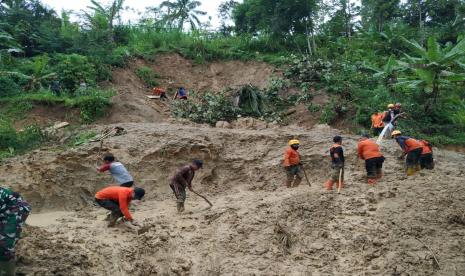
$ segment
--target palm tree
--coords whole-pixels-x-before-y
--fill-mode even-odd
[[[177,29],[181,31],[186,23],[190,24],[191,29],[195,30],[201,23],[198,16],[202,15],[206,15],[206,12],[198,10],[196,9],[201,5],[201,1],[185,0],[176,0],[175,2],[167,1],[161,2],[160,9],[166,8],[168,11],[164,17],[164,21],[170,26],[177,23]]]

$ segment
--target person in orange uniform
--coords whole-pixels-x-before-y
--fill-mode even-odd
[[[420,158],[420,163],[421,169],[427,169],[431,170],[434,169],[434,163],[432,147],[431,143],[425,140],[419,140],[419,141],[422,146],[422,152]]]
[[[402,148],[403,152],[399,159],[403,159],[406,154],[407,156],[406,160],[407,170],[407,176],[411,176],[417,171],[421,170],[420,164],[419,162],[422,151],[422,146],[420,142],[410,137],[402,136],[402,133],[398,130],[392,131],[391,137],[394,138],[401,148]]]
[[[289,147],[286,150],[284,156],[284,166],[286,170],[287,177],[286,186],[287,188],[296,187],[301,183],[303,176],[301,165],[300,155],[298,151],[300,144],[299,140],[293,139],[288,142]]]
[[[133,188],[118,186],[111,186],[103,189],[97,192],[95,196],[95,199],[98,205],[106,209],[111,211],[111,213],[108,225],[109,227],[113,227],[116,223],[119,218],[124,216],[125,219],[130,222],[134,225],[137,225],[129,211],[128,207],[131,201],[135,199],[137,200],[141,200],[145,194],[145,190],[141,188]]]
[[[168,99],[166,95],[166,90],[163,89],[158,87],[154,87],[152,91],[153,91],[153,95],[161,97],[160,98],[160,100]]]
[[[368,184],[375,184],[377,180],[382,177],[382,167],[385,159],[380,150],[379,145],[374,142],[375,141],[369,140],[370,136],[366,134],[362,136],[359,140],[358,145],[358,157],[363,160],[365,160],[365,165],[367,173],[367,178]]]
[[[331,167],[332,171],[331,173],[331,177],[325,184],[326,190],[332,190],[334,183],[339,186],[339,178],[341,178],[340,181],[341,188],[343,187],[344,175],[344,166],[345,160],[342,145],[342,136],[335,136],[333,139],[334,145],[330,149]]]

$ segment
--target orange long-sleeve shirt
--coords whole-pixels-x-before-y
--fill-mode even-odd
[[[109,200],[118,201],[119,205],[121,211],[124,215],[126,219],[131,220],[133,219],[128,209],[128,207],[132,199],[133,188],[122,187],[118,186],[111,186],[106,188],[105,188],[96,193],[95,198],[102,200]]]
[[[298,165],[300,162],[300,156],[298,152],[290,147],[288,147],[285,152],[284,157],[284,167],[287,167],[293,165]]]
[[[378,157],[382,157],[383,156],[380,150],[378,145],[373,141],[369,139],[363,139],[365,140],[361,140],[358,144],[358,155],[360,159],[365,160]]]

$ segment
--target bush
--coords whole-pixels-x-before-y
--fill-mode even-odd
[[[34,148],[38,146],[45,141],[46,137],[45,135],[38,126],[34,125],[29,126],[20,131],[16,131],[13,127],[9,122],[4,120],[0,120],[0,159],[13,156]]]
[[[4,97],[16,95],[21,93],[21,88],[11,77],[1,76],[0,77],[0,97]]]
[[[147,87],[151,88],[154,87],[158,85],[158,83],[156,79],[159,78],[159,75],[150,68],[145,66],[142,66],[136,69],[136,75],[145,83]]]
[[[187,119],[197,123],[207,123],[213,125],[218,121],[230,121],[236,118],[239,113],[239,109],[235,107],[230,99],[223,93],[214,93],[208,92],[203,95],[200,95],[196,93],[192,93],[189,100],[178,100],[172,103],[172,112],[174,116]]]
[[[56,71],[60,80],[62,89],[64,89],[73,94],[75,90],[79,87],[81,80],[84,80],[88,86],[96,84],[96,72],[93,64],[89,61],[87,57],[76,54],[65,55],[63,54],[56,54],[55,59],[56,64],[54,67],[54,71]]]
[[[80,118],[83,123],[90,123],[104,116],[107,108],[111,106],[110,99],[113,94],[111,91],[103,91],[95,89],[88,91],[87,95],[66,101],[66,104],[69,106],[76,107],[80,109]]]
[[[128,48],[129,47],[119,47],[115,49],[114,49],[108,57],[106,61],[106,63],[107,63],[113,66],[122,67],[126,64],[126,62],[131,56],[131,54]]]

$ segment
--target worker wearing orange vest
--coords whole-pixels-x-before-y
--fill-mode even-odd
[[[299,140],[293,139],[288,142],[289,147],[286,150],[284,156],[284,166],[286,170],[287,177],[286,186],[287,188],[296,187],[301,183],[303,176],[301,165],[300,155],[298,151],[300,144]]]
[[[365,165],[367,173],[367,178],[368,184],[375,184],[377,180],[382,177],[382,167],[385,159],[381,152],[378,144],[373,141],[369,139],[369,135],[363,135],[360,139],[358,145],[358,156],[360,159],[365,160]]]
[[[420,158],[420,165],[422,169],[434,169],[434,163],[432,147],[431,143],[425,140],[419,140],[419,141],[422,146],[422,152]]]
[[[343,187],[344,175],[344,164],[345,160],[342,145],[342,136],[335,136],[333,139],[334,145],[330,148],[331,168],[332,169],[331,174],[331,178],[326,181],[325,186],[327,190],[332,190],[334,184],[338,185],[340,180],[341,189]]]
[[[141,188],[133,188],[118,186],[111,186],[103,189],[97,192],[95,196],[95,200],[99,206],[111,211],[111,214],[109,220],[108,227],[113,227],[116,223],[119,218],[124,216],[125,219],[137,226],[137,223],[133,219],[128,209],[130,202],[135,199],[140,200],[145,196],[145,190]]]
[[[379,112],[381,113],[376,113],[372,114],[371,119],[372,123],[371,127],[373,131],[374,135],[378,136],[383,130],[385,125],[383,121],[385,114],[384,112]]]
[[[392,131],[391,137],[394,138],[399,145],[403,151],[403,155],[399,159],[403,159],[406,154],[407,156],[406,160],[407,170],[407,175],[410,176],[414,174],[417,171],[422,170],[419,162],[422,151],[422,146],[419,141],[409,137],[405,136],[400,136],[403,134],[398,130]]]

